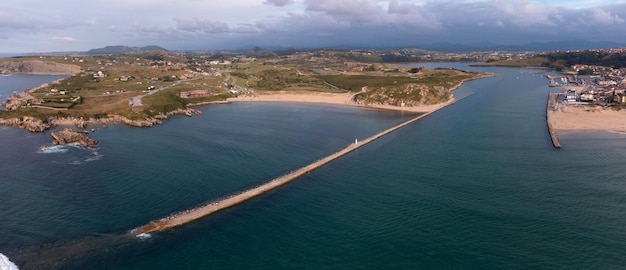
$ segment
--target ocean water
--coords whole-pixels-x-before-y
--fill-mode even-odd
[[[36,134],[4,127],[0,128],[0,147],[5,153],[0,160],[0,252],[23,269],[355,269],[626,269],[626,176],[626,134],[603,132],[571,132],[559,134],[563,148],[555,151],[546,130],[545,105],[549,90],[541,69],[477,68],[458,63],[416,64],[418,66],[447,66],[493,72],[499,76],[468,82],[454,94],[465,98],[417,122],[403,128],[289,184],[247,202],[186,225],[139,240],[128,235],[128,231],[147,222],[259,184],[339,150],[358,138],[364,138],[413,117],[409,114],[339,106],[290,103],[241,103],[200,107],[204,114],[196,117],[174,117],[161,126],[146,129],[121,126],[99,127],[90,135],[101,142],[97,149],[85,149],[78,146],[50,146],[50,133]]]
[[[47,83],[63,78],[68,77],[64,75],[0,75],[0,99],[5,99],[9,98],[12,94],[16,92],[20,92],[33,87],[38,86],[42,84]]]

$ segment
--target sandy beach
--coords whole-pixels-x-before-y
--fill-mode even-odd
[[[548,110],[549,118],[553,126],[556,131],[607,131],[626,132],[626,110],[615,110],[611,108],[605,108],[597,106],[581,105],[567,105],[565,106],[560,106],[556,111]]]
[[[588,105],[569,105],[559,104],[556,110],[550,109],[547,111],[549,120],[552,126],[555,131],[605,131],[626,132],[626,110],[618,110],[609,107],[605,108],[600,106]],[[584,90],[584,86],[563,86],[562,89],[565,90],[573,89],[580,93]]]
[[[376,109],[394,110],[421,113],[431,112],[451,104],[455,101],[452,97],[448,102],[432,105],[426,105],[411,107],[407,106],[403,107],[387,105],[366,105],[358,104],[352,101],[353,93],[319,93],[307,91],[297,92],[290,91],[290,92],[257,93],[256,95],[239,96],[235,98],[229,98],[227,102],[292,102],[315,103],[331,104],[353,106]]]

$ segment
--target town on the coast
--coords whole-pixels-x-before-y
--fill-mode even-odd
[[[550,87],[560,87],[565,90],[558,94],[559,101],[568,104],[576,104],[610,106],[619,106],[626,103],[626,68],[620,68],[618,69],[610,67],[585,65],[573,65],[571,68],[575,73],[560,75],[547,76],[550,82]]]

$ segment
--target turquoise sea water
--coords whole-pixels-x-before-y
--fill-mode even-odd
[[[553,150],[546,130],[545,107],[548,89],[543,70],[469,67],[463,64],[417,64],[433,66],[440,65],[494,72],[500,75],[467,83],[454,94],[466,98],[270,193],[192,223],[141,240],[126,236],[128,231],[151,220],[254,186],[343,148],[357,138],[364,138],[412,117],[408,114],[326,105],[266,103],[242,103],[201,107],[205,114],[195,117],[174,117],[161,126],[145,129],[122,126],[98,127],[92,136],[100,141],[99,149],[91,150],[71,146],[38,148],[50,142],[49,134],[34,134],[9,128],[0,128],[0,147],[5,153],[0,160],[0,251],[23,269],[294,269],[626,269],[626,201],[625,134],[603,132],[558,134],[564,149]]]

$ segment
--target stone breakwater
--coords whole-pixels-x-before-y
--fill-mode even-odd
[[[438,110],[435,110],[418,116],[398,125],[381,132],[364,140],[356,142],[335,153],[301,168],[274,179],[261,185],[227,197],[213,201],[198,207],[180,212],[171,215],[148,223],[132,230],[130,233],[135,236],[142,236],[150,233],[162,231],[185,224],[204,217],[216,212],[239,204],[290,182],[347,154],[371,142],[431,114]]]
[[[561,145],[553,126],[553,121],[551,118],[553,112],[558,109],[557,100],[557,96],[556,94],[551,92],[548,96],[547,106],[546,113],[546,120],[549,134],[554,148],[559,149],[561,148]]]

